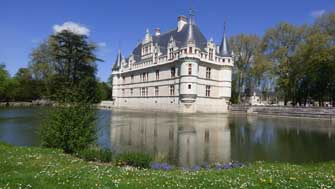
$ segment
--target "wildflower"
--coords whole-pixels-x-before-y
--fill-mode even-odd
[[[192,167],[192,170],[197,171],[198,171],[202,168],[200,166],[196,165]]]

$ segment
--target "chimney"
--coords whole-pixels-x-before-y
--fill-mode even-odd
[[[182,15],[178,17],[178,31],[177,29],[178,32],[181,31],[184,25],[187,24],[187,18],[184,16]]]
[[[155,36],[160,36],[161,32],[160,33],[160,28],[156,28],[155,31]]]

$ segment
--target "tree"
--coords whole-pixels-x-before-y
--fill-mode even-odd
[[[6,67],[5,64],[0,64],[0,101],[6,101],[7,97],[7,96],[6,92],[8,87],[10,76],[9,78],[9,74],[7,70],[6,71]]]
[[[50,98],[52,85],[51,87],[51,80],[53,76],[54,72],[53,66],[55,61],[52,56],[50,47],[48,41],[43,41],[37,48],[33,49],[33,50],[30,56],[29,69],[31,70],[33,78],[36,82],[37,86],[37,90],[38,90],[41,97],[46,98]]]
[[[83,35],[78,35],[65,30],[61,32],[51,36],[49,40],[49,47],[50,45],[52,59],[55,61],[53,67],[55,73],[53,77],[52,86],[56,86],[58,88],[52,90],[57,93],[54,97],[59,101],[80,101],[85,100],[89,102],[97,102],[97,97],[95,92],[97,88],[97,84],[95,75],[96,73],[96,66],[95,62],[100,60],[95,56],[94,52],[96,49],[95,45],[87,42],[87,36]]]
[[[233,81],[233,86],[236,91],[233,91],[233,97],[237,102],[241,102],[241,93],[249,93],[253,90],[258,87],[258,86],[264,78],[264,74],[269,70],[269,63],[260,51],[261,40],[258,36],[254,35],[249,35],[241,34],[231,38],[230,43],[232,49],[235,54],[235,67],[233,79],[237,81]],[[238,95],[235,99],[234,95]],[[250,93],[246,95],[251,95]]]
[[[100,100],[110,100],[111,98],[111,89],[108,85],[107,83],[103,82],[99,82],[98,84],[98,88],[97,95]]]
[[[99,60],[94,53],[96,47],[87,42],[87,36],[75,34],[65,30],[50,36],[48,44],[50,48],[50,52],[53,62],[53,74],[51,80],[53,98],[59,105],[51,110],[42,125],[42,128],[40,133],[43,146],[62,149],[67,153],[74,153],[86,148],[95,141],[96,137],[95,121],[96,119],[95,109],[92,104],[98,100],[98,83],[96,77],[96,66],[95,62]]]
[[[277,84],[284,95],[284,99],[285,105],[288,100],[294,96],[294,90],[292,90],[295,82],[296,82],[295,78],[292,78],[291,71],[291,65],[292,63],[291,58],[295,53],[299,45],[302,41],[305,27],[297,27],[293,25],[286,23],[281,23],[276,26],[268,30],[263,38],[262,43],[262,49],[264,54],[267,55],[274,65],[274,69],[276,74],[278,78],[277,80]]]
[[[41,98],[40,97],[39,91],[37,89],[37,83],[33,78],[31,71],[27,68],[20,68],[16,74],[14,78],[12,78],[12,91],[11,95],[14,101],[29,101],[37,99]]]

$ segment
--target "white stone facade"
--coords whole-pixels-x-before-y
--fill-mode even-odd
[[[194,24],[185,22],[185,17],[179,17],[178,29],[165,33],[156,32],[156,36],[152,36],[147,29],[144,39],[127,59],[123,58],[119,52],[117,60],[113,68],[112,76],[113,86],[113,107],[167,111],[187,113],[199,112],[214,113],[228,112],[228,103],[231,96],[231,83],[233,63],[233,59],[230,55],[219,53],[228,49],[219,49],[212,39],[203,45],[204,37],[200,36],[197,40],[197,36],[202,35]],[[226,43],[225,36],[222,43]],[[225,44],[224,47],[227,48],[227,44]]]

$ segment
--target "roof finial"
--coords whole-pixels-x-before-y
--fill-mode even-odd
[[[193,18],[194,14],[193,9],[190,9],[189,16],[188,31],[187,39],[187,43],[192,44],[196,43],[195,42],[193,34]]]
[[[226,20],[224,20],[224,34],[226,34]]]
[[[195,13],[194,9],[190,8],[189,13],[189,24],[192,25],[194,24],[194,19]]]

